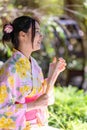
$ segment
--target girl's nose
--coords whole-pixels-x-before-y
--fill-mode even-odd
[[[43,38],[43,34],[41,32],[40,37],[42,40]]]

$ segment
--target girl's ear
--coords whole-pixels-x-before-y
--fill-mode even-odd
[[[26,33],[22,31],[19,32],[19,37],[25,37],[26,35]]]

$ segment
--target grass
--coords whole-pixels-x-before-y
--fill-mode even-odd
[[[49,109],[49,115],[50,113],[49,121],[49,125],[53,126],[54,127],[59,128],[61,130],[87,130],[87,94],[82,90],[78,90],[77,87],[70,86],[68,87],[63,87],[63,88],[58,86],[58,87],[55,88],[55,101],[54,105],[50,106]]]

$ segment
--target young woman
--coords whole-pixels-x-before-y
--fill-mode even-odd
[[[47,106],[50,105],[49,101],[52,97],[52,95],[48,96],[48,94],[46,94],[46,91],[47,83],[50,82],[50,76],[49,76],[47,80],[44,79],[43,76],[41,68],[39,66],[36,61],[31,55],[31,53],[40,49],[42,39],[42,35],[40,31],[40,26],[39,21],[28,16],[22,16],[17,18],[11,23],[4,25],[3,30],[3,38],[2,38],[4,45],[7,41],[11,40],[12,43],[14,47],[13,54],[11,58],[7,60],[1,68],[0,71],[0,130],[31,130],[35,129],[41,130],[45,128],[50,129],[55,129],[57,128],[52,128],[48,126],[47,115]],[[60,58],[60,62],[59,66],[58,73],[62,72],[65,68],[66,64],[64,59]],[[50,70],[50,74],[51,76],[52,74],[52,70],[50,69],[55,67],[50,67],[49,72]],[[53,66],[55,66],[55,63],[53,63]]]

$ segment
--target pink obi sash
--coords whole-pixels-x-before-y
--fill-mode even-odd
[[[28,121],[36,119],[36,114],[37,116],[38,110],[36,109],[32,110],[31,110],[25,113],[26,122],[27,121]],[[38,97],[38,95],[31,97],[26,97],[25,99],[25,103],[27,103],[35,101]],[[16,102],[16,104],[19,104],[19,102]]]
[[[36,118],[37,109],[33,109],[35,110],[32,110],[28,112],[27,111],[25,115],[26,121],[32,120]],[[26,97],[25,99],[25,103],[28,103],[34,101],[39,97],[37,96],[33,96],[32,98]]]

